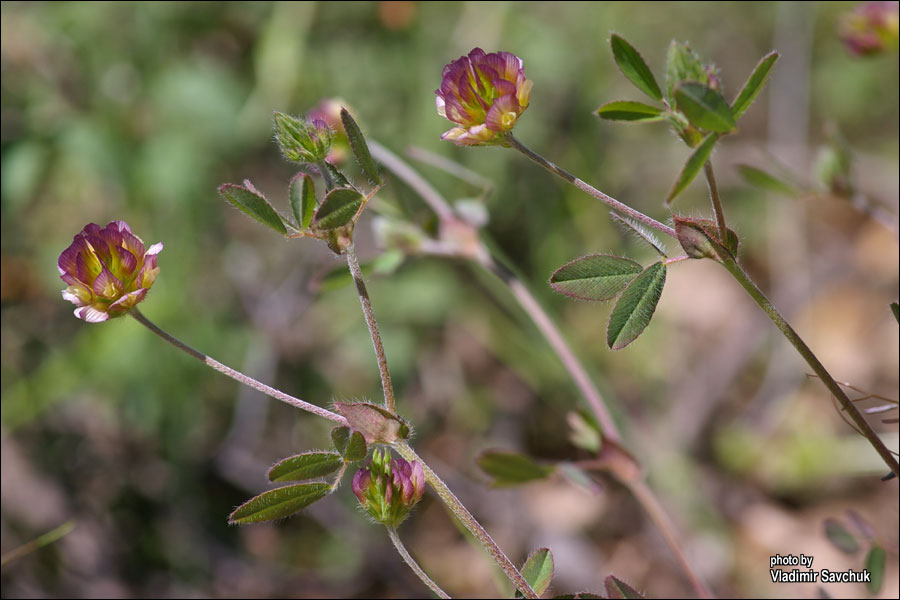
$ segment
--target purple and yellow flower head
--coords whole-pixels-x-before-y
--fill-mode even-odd
[[[840,24],[840,36],[850,51],[857,55],[866,55],[877,54],[892,49],[897,50],[900,39],[900,10],[896,1],[871,1],[857,6],[854,10],[843,17]]]
[[[368,467],[359,470],[355,475],[352,482],[352,489],[364,510],[376,521],[391,527],[396,527],[404,520],[423,495],[425,479],[422,465],[415,461],[411,463],[403,459],[389,459],[389,453],[382,454],[377,448]]]
[[[58,258],[58,267],[61,279],[69,286],[62,292],[63,298],[78,306],[73,313],[79,318],[89,322],[100,322],[123,315],[145,298],[159,271],[157,256],[163,247],[162,243],[157,243],[146,249],[141,239],[132,233],[129,226],[123,221],[113,221],[103,228],[93,223],[88,224],[75,236],[71,245]]]
[[[489,145],[502,143],[505,134],[513,128],[518,118],[528,106],[533,82],[525,78],[522,60],[513,54],[505,52],[487,53],[476,47],[466,56],[461,57],[444,67],[441,85],[436,92],[437,113],[458,125],[442,134],[442,139],[450,140],[459,145]]]

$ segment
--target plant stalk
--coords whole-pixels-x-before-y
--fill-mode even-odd
[[[479,249],[472,255],[463,255],[468,260],[473,260],[500,279],[543,335],[568,372],[597,419],[603,438],[619,442],[621,436],[601,395],[561,333],[547,313],[521,280],[499,260],[493,255],[483,241],[479,241]],[[683,568],[699,597],[710,597],[710,592],[685,558],[678,541],[675,528],[651,490],[643,481],[636,483],[620,479],[622,484],[629,488],[650,519],[663,534],[665,540]],[[452,208],[443,196],[409,165],[382,145],[369,143],[375,157],[416,191],[434,211],[443,224],[452,223],[458,220]],[[686,255],[665,260],[667,264],[689,259]]]
[[[599,391],[552,320],[521,280],[491,254],[486,251],[479,254],[479,261],[481,266],[499,278],[507,287],[531,320],[544,336],[596,416],[604,438],[620,443],[621,437]]]
[[[353,243],[351,243],[345,251],[347,262],[355,283],[358,294],[375,352],[385,400],[385,407],[391,414],[396,415],[396,405],[393,387],[385,352],[372,305],[363,277]]]
[[[643,478],[632,481],[626,481],[620,480],[631,492],[639,502],[662,535],[688,578],[698,597],[706,599],[713,597],[710,590],[695,572],[693,567],[681,549],[678,539],[679,535],[672,524],[660,503]]]
[[[175,347],[223,374],[239,382],[278,400],[316,415],[330,420],[342,426],[349,426],[347,420],[342,416],[294,397],[262,383],[209,357],[186,344],[160,328],[146,317],[136,306],[129,311],[130,316],[146,327],[155,334]]]
[[[452,598],[438,586],[424,571],[413,558],[409,553],[400,539],[396,529],[388,525],[387,529],[389,536],[396,549],[406,563],[425,585],[436,595],[443,600]]]
[[[519,142],[511,133],[506,136],[506,145],[518,151],[545,169],[555,174],[591,196],[599,200],[614,210],[641,223],[673,238],[677,237],[674,229],[650,217],[607,195],[563,169]]]
[[[404,458],[409,461],[416,461],[422,464],[426,480],[445,504],[463,525],[480,543],[500,567],[517,590],[523,593],[526,598],[535,599],[539,597],[517,568],[481,525],[441,479],[417,454],[406,441],[400,441],[393,444],[393,448]]]
[[[816,356],[743,269],[734,259],[724,259],[722,264],[768,316],[785,337],[795,348],[838,401],[857,426],[860,432],[869,442],[878,453],[894,474],[900,477],[900,465],[848,396],[825,368]]]

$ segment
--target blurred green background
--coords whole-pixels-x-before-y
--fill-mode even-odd
[[[434,95],[443,65],[476,46],[519,54],[534,85],[531,106],[517,124],[518,138],[610,194],[662,220],[669,217],[661,203],[688,152],[663,126],[601,123],[591,112],[607,100],[642,98],[613,64],[606,39],[615,30],[636,46],[661,79],[669,39],[682,39],[721,68],[726,97],[732,97],[761,56],[774,47],[783,55],[767,88],[714,158],[730,222],[742,238],[742,260],[839,380],[897,399],[899,330],[887,307],[898,293],[897,233],[825,193],[789,198],[763,194],[741,183],[735,165],[784,168],[813,185],[814,165],[830,130],[839,130],[853,149],[857,181],[874,203],[896,216],[898,191],[898,65],[896,53],[861,59],[848,54],[836,34],[839,18],[855,3],[533,3],[475,2],[233,3],[2,3],[2,44],[2,549],[5,553],[71,519],[76,528],[61,540],[2,567],[3,597],[417,597],[425,593],[379,528],[366,522],[348,488],[282,524],[227,527],[231,509],[266,487],[265,468],[282,456],[327,445],[329,424],[246,390],[162,343],[129,318],[93,326],[77,320],[60,296],[55,260],[85,223],[125,219],[147,244],[162,241],[161,274],[141,310],[165,329],[213,357],[311,402],[380,397],[376,363],[353,289],[319,285],[341,262],[322,245],[308,240],[285,242],[220,201],[216,186],[249,178],[282,208],[293,171],[272,143],[271,111],[306,112],[327,96],[344,98],[367,133],[398,153],[413,145],[455,160],[495,182],[486,231],[556,319],[609,401],[701,573],[721,596],[815,597],[817,586],[770,583],[769,554],[812,554],[818,568],[861,568],[863,554],[843,555],[825,543],[822,522],[854,511],[871,524],[889,553],[883,598],[898,595],[898,482],[879,483],[884,467],[870,447],[841,421],[825,391],[723,270],[699,260],[674,267],[653,324],[633,346],[614,354],[604,345],[607,306],[572,302],[551,293],[545,280],[558,265],[589,252],[613,252],[648,261],[652,254],[616,229],[601,205],[503,148],[458,149],[438,138],[450,125],[435,114]],[[416,446],[517,562],[538,546],[550,546],[557,559],[556,593],[599,589],[612,572],[657,598],[692,593],[661,539],[627,493],[609,481],[597,498],[559,479],[512,490],[490,490],[472,460],[485,447],[521,450],[548,461],[578,457],[567,438],[566,414],[583,403],[543,339],[497,281],[461,262],[416,257],[370,284],[403,414],[416,426]],[[474,597],[499,594],[498,579],[486,556],[463,538],[438,503],[428,498],[400,532],[427,571],[453,595]],[[412,191],[393,179],[378,198],[427,226],[428,213]],[[477,190],[437,169],[418,166],[449,199],[474,196]],[[704,185],[696,181],[676,203],[678,212],[700,216],[707,208]],[[364,261],[378,255],[366,216],[356,236]],[[863,585],[825,585],[835,597],[867,597]],[[897,448],[897,427],[874,421],[891,448]]]

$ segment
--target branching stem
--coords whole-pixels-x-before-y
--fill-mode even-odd
[[[518,151],[542,167],[560,177],[591,196],[599,200],[617,212],[633,219],[647,226],[671,237],[676,238],[676,234],[674,229],[650,217],[611,197],[571,174],[544,157],[522,144],[509,133],[506,138],[508,146]]]

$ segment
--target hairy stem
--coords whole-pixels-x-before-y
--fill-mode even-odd
[[[708,185],[712,207],[714,212],[719,232],[720,240],[725,241],[727,238],[727,228],[725,220],[724,211],[721,203],[718,189],[711,161],[707,161],[704,166],[704,170]]]
[[[900,465],[854,404],[810,349],[743,269],[734,259],[726,259],[721,262],[725,267],[762,309],[799,353],[838,401],[844,410],[854,422],[861,433],[875,449],[894,474],[900,477]]]
[[[480,543],[500,567],[514,586],[528,598],[535,599],[539,597],[512,562],[486,531],[450,489],[404,440],[393,444],[394,449],[404,458],[409,461],[416,461],[422,464],[426,481],[435,491],[441,499],[465,527]]]
[[[351,243],[346,250],[345,253],[350,271],[353,277],[375,352],[385,400],[385,408],[392,414],[396,415],[395,397],[385,352],[375,316],[355,250],[355,246]]]
[[[521,143],[509,133],[506,138],[506,143],[545,169],[567,181],[579,189],[602,202],[617,212],[633,219],[649,227],[674,238],[677,237],[674,229],[636,210],[598,190],[589,184],[571,174]]]
[[[159,327],[151,321],[137,308],[133,308],[128,312],[132,317],[158,336],[175,347],[223,374],[245,385],[283,402],[334,422],[343,426],[350,426],[344,417],[319,406],[308,403],[262,383],[209,357],[184,343]]]
[[[406,563],[419,578],[434,594],[443,599],[450,599],[451,597],[438,586],[423,570],[408,552],[398,535],[397,530],[393,527],[388,526],[387,528],[390,538],[398,552]]]
[[[711,592],[695,572],[693,567],[681,549],[678,539],[679,535],[655,495],[643,479],[638,479],[630,482],[622,481],[640,503],[660,532],[687,576],[693,588],[700,598],[713,598]]]

